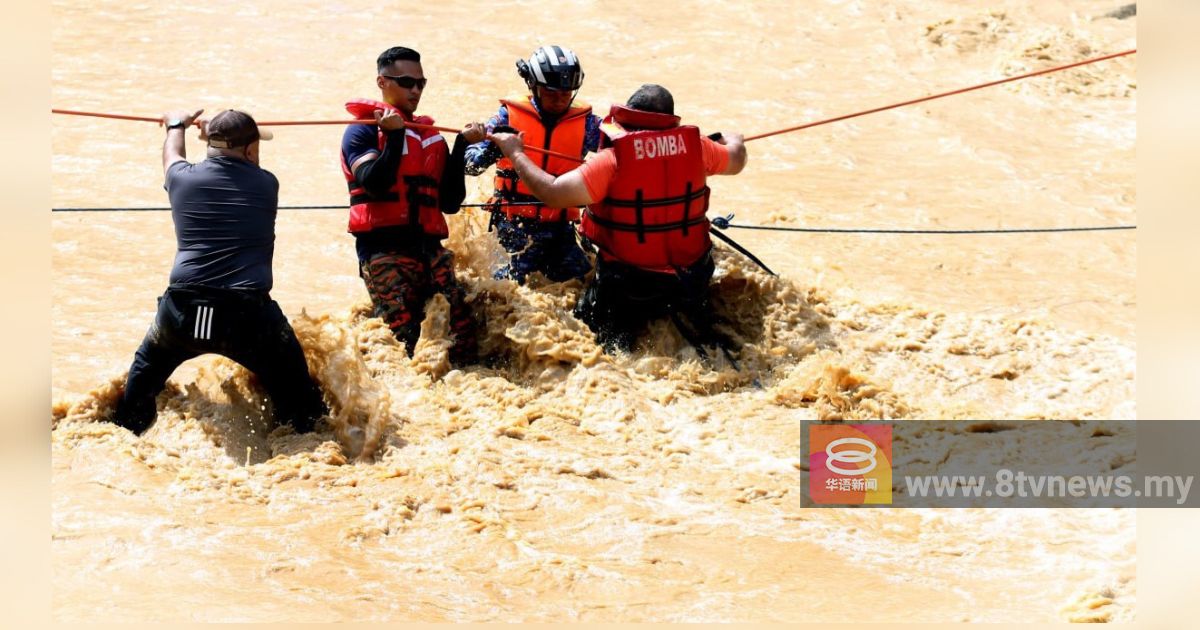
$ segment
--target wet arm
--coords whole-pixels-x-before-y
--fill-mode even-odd
[[[520,178],[529,188],[537,198],[549,207],[566,207],[586,205],[594,202],[589,193],[580,169],[575,169],[557,177],[552,176],[539,167],[521,150],[512,155],[515,170]]]

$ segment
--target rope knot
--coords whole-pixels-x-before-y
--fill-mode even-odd
[[[730,221],[735,217],[732,213],[724,217],[715,217],[710,220],[711,224],[723,230],[730,228]]]

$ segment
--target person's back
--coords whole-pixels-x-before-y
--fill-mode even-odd
[[[279,183],[273,174],[250,162],[216,155],[196,164],[178,161],[168,167],[165,186],[170,199],[177,243],[177,250],[169,283],[270,291],[272,287],[272,268]]]
[[[699,347],[712,340],[708,285],[714,271],[708,222],[704,214],[708,206],[707,176],[740,173],[747,159],[741,134],[720,135],[717,141],[701,136],[695,127],[680,126],[670,91],[650,83],[636,90],[624,106],[614,105],[603,127],[612,144],[578,169],[556,177],[543,171],[524,153],[522,140],[513,134],[493,134],[488,137],[512,160],[521,178],[540,200],[552,205],[585,204],[589,206],[579,230],[600,249],[595,272],[576,306],[575,315],[596,332],[597,341],[609,348],[632,348],[638,329],[650,319],[669,314],[686,337]],[[680,314],[691,320],[690,325],[680,321]]]
[[[587,208],[579,230],[597,246],[601,260],[621,263],[649,271],[673,274],[679,269],[693,265],[709,252],[711,244],[707,217],[709,190],[706,183],[705,147],[697,127],[679,124],[679,118],[672,115],[637,111],[614,105],[610,127],[612,150],[603,157],[612,161],[612,176],[601,191],[598,176],[584,177],[596,190],[597,200]]]
[[[300,431],[313,431],[315,420],[328,412],[319,389],[309,374],[303,351],[279,305],[271,298],[274,231],[279,185],[274,175],[258,166],[258,140],[271,138],[245,113],[229,110],[201,124],[201,139],[209,144],[207,159],[194,165],[187,161],[183,133],[202,112],[164,115],[168,135],[163,147],[164,184],[171,202],[178,248],[167,288],[159,299],[156,317],[136,352],[112,421],[140,435],[150,427],[156,417],[156,396],[164,389],[167,378],[183,361],[212,352],[230,358],[254,373],[267,391],[277,420]]]

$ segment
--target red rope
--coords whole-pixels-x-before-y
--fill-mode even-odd
[[[162,123],[161,117],[147,117],[84,111],[59,109],[51,109],[51,113],[55,114],[94,117],[112,119]],[[266,121],[256,123],[261,126],[291,126],[316,125],[376,124],[376,120],[371,119],[331,120],[301,121]],[[581,158],[533,146],[526,146],[525,150],[544,154],[579,163],[584,163]],[[406,121],[406,126],[415,128],[430,129],[451,133],[459,133],[460,129],[455,128],[424,124]]]
[[[1032,77],[1060,71],[1136,53],[1136,48],[1125,51],[1055,67],[1027,73],[968,87],[945,92],[827,119],[746,137],[745,141],[750,141],[814,127],[879,112],[928,101]],[[374,118],[353,120],[286,121],[269,121],[257,123],[263,126],[334,125],[355,124],[376,124]],[[162,123],[161,118],[157,118],[59,109],[51,109],[52,113],[59,114]],[[579,163],[584,161],[577,157],[536,147],[526,146],[526,150],[544,154]],[[450,133],[459,133],[458,129],[446,127],[407,122],[406,126],[417,128],[428,128]]]
[[[923,102],[993,86],[1031,77],[1055,72],[1136,53],[1136,48],[1121,52],[1047,69],[1037,71],[950,91],[845,115],[747,137],[745,142],[840,121],[856,117]]]
[[[102,113],[57,109],[51,109],[51,113],[68,115],[85,116],[114,119],[140,121],[162,123],[161,117],[144,117]]]

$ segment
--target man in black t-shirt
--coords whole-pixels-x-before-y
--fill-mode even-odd
[[[157,314],[133,360],[113,421],[139,435],[149,428],[157,415],[155,400],[172,372],[184,361],[205,353],[222,354],[254,372],[269,394],[277,421],[303,432],[311,431],[317,419],[328,413],[320,391],[309,374],[303,351],[279,305],[270,297],[275,220],[278,204],[278,181],[272,173],[258,166],[259,139],[270,139],[247,113],[227,109],[209,121],[199,121],[201,139],[208,143],[207,159],[195,164],[186,161],[184,133],[203,111],[170,113],[163,117],[167,135],[163,148],[163,165],[177,241],[177,251],[166,292],[159,298]]]

